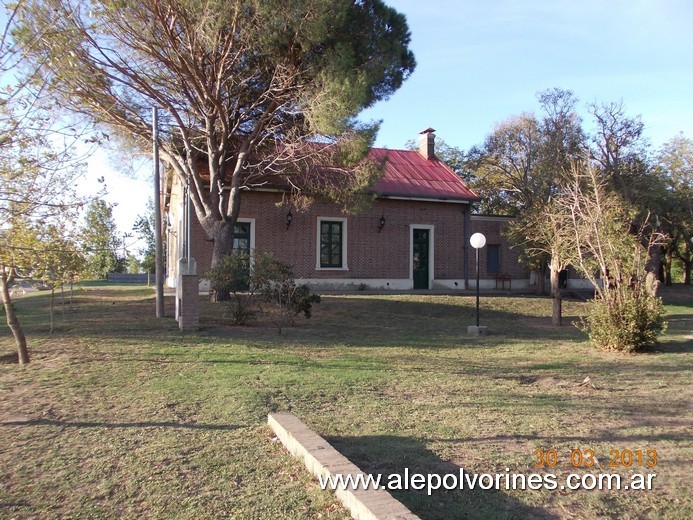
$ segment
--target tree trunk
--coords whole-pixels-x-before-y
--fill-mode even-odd
[[[545,281],[547,268],[546,264],[542,262],[537,270],[537,282],[535,292],[538,295],[543,295],[545,292]]]
[[[691,284],[691,265],[693,262],[693,257],[691,249],[690,240],[686,240],[684,243],[684,252],[673,250],[679,260],[683,263],[684,271],[684,284],[689,285]]]
[[[544,277],[540,270],[537,270],[537,280],[535,288],[535,294],[541,296],[544,292]]]
[[[233,251],[233,244],[234,226],[227,222],[218,222],[215,227],[212,239],[213,245],[211,267],[215,267],[221,261],[223,257],[229,254]]]
[[[217,222],[215,226],[212,240],[213,244],[211,267],[215,267],[225,256],[233,252],[234,232],[234,226],[227,222]],[[215,290],[215,301],[227,301],[231,298],[230,294],[223,291]]]
[[[7,323],[15,339],[18,353],[18,359],[20,364],[28,364],[30,360],[25,335],[14,311],[9,291],[7,274],[4,266],[0,265],[0,291],[2,295],[2,300],[4,305]]]
[[[553,300],[552,319],[552,324],[555,326],[562,326],[562,294],[559,279],[561,270],[553,266],[550,267],[551,295]]]
[[[672,277],[671,272],[673,260],[673,251],[669,250],[665,254],[662,264],[663,270],[663,279],[660,277],[660,281],[664,282],[666,286],[672,286]]]
[[[655,246],[649,248],[648,255],[649,253],[648,265],[646,266],[646,270],[651,273],[661,282],[663,282],[660,275],[662,264],[665,260],[666,254],[663,247],[659,246]]]
[[[55,288],[53,284],[51,287],[50,312],[50,329],[49,333],[52,334],[54,330],[54,308],[55,292]]]

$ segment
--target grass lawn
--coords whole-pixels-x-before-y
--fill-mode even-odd
[[[265,423],[269,411],[291,411],[368,473],[458,473],[460,468],[476,473],[555,473],[561,480],[571,473],[656,473],[652,491],[476,490],[392,492],[421,518],[691,518],[690,465],[693,460],[691,407],[693,296],[690,287],[667,290],[669,328],[660,348],[651,354],[628,356],[593,351],[575,326],[550,327],[551,300],[528,297],[483,297],[481,315],[494,334],[484,337],[466,337],[466,326],[473,323],[474,297],[432,295],[328,296],[316,307],[313,318],[279,334],[269,323],[242,328],[223,325],[223,304],[202,303],[203,327],[197,335],[181,335],[173,319],[155,319],[153,291],[140,287],[85,285],[77,291],[73,309],[58,317],[56,333],[48,335],[47,293],[20,296],[15,304],[29,339],[33,363],[23,368],[15,363],[13,342],[3,322],[0,347],[0,518],[308,518],[341,519],[350,517],[330,492],[322,491],[299,462],[286,454]],[[657,450],[657,467],[609,467],[611,451]],[[572,468],[569,455],[575,450],[594,450],[599,468]],[[535,450],[556,450],[558,464],[551,468],[535,468]],[[565,302],[564,313],[572,321],[585,310],[581,302]],[[167,299],[167,311],[172,314],[173,302]]]

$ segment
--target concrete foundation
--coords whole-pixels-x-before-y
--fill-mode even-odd
[[[318,435],[291,413],[269,413],[268,423],[282,443],[291,454],[303,460],[306,467],[313,475],[325,478],[339,474],[344,476],[351,475],[355,480],[359,474],[365,479],[367,475]],[[360,520],[419,520],[419,518],[384,489],[338,489],[334,493],[351,513],[352,518]]]
[[[468,326],[467,329],[467,334],[469,335],[478,336],[487,335],[488,333],[488,326]]]

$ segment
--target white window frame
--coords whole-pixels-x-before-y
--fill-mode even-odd
[[[316,270],[321,271],[347,271],[348,269],[347,234],[347,219],[342,217],[331,217],[323,216],[321,217],[317,217],[316,242]],[[321,226],[322,222],[342,222],[342,267],[321,267]]]
[[[237,218],[237,223],[251,223],[250,232],[250,248],[251,252],[255,250],[255,224],[256,218],[241,218]]]

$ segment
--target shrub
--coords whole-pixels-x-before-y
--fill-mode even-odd
[[[263,253],[256,256],[255,260],[253,280],[264,300],[275,307],[274,322],[280,334],[285,326],[294,324],[297,316],[302,313],[308,320],[312,314],[312,303],[320,303],[320,296],[312,292],[306,284],[296,284],[291,266],[268,253]]]
[[[274,322],[277,327],[280,335],[284,326],[295,324],[295,319],[299,314],[303,314],[307,320],[312,316],[312,303],[320,303],[320,295],[311,292],[309,286],[302,284],[296,284],[292,278],[281,283],[275,285],[273,289],[264,293],[266,301],[275,305],[277,311],[274,315]]]
[[[230,309],[233,325],[246,325],[256,318],[258,310],[258,304],[254,289],[251,283],[250,256],[244,252],[234,252],[223,257],[218,265],[206,271],[203,276],[210,281],[211,289],[216,296],[217,301],[223,301]]]
[[[280,333],[285,326],[294,324],[296,316],[301,314],[310,319],[312,312],[312,304],[320,302],[320,296],[314,293],[306,286],[295,282],[291,265],[275,257],[270,253],[256,253],[252,259],[245,253],[234,252],[228,255],[215,267],[205,272],[204,276],[210,280],[212,290],[217,294],[230,297],[226,303],[230,306],[233,323],[239,325],[248,325],[263,309],[262,304],[268,304],[272,309],[273,320]]]
[[[603,298],[599,298],[592,301],[588,315],[582,322],[582,329],[589,334],[590,339],[596,347],[608,350],[632,353],[643,351],[656,345],[658,336],[665,330],[664,312],[661,299],[644,291],[640,294],[633,290],[620,290],[617,298],[609,302]]]

